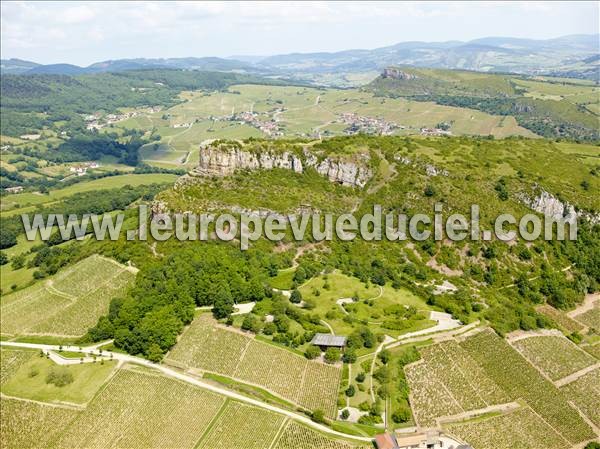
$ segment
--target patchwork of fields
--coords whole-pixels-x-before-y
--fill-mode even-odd
[[[597,363],[596,359],[579,348],[566,338],[561,336],[535,336],[516,341],[512,343],[515,348],[545,375],[553,381],[556,381]]]
[[[50,279],[33,285],[10,295],[2,296],[0,304],[0,329],[3,335],[52,335],[64,337],[79,337],[95,324],[100,316],[106,314],[111,299],[121,294],[132,282],[135,275],[125,267],[113,261],[94,254],[72,266],[60,271]]]
[[[524,358],[505,341],[490,330],[486,330],[469,337],[459,344],[481,366],[486,374],[506,393],[510,400],[522,400],[551,427],[572,445],[594,438],[595,434],[591,428],[573,407],[568,403],[569,399],[564,393],[547,380]]]
[[[209,315],[200,315],[184,333],[177,344],[165,358],[165,363],[171,363],[177,366],[182,366],[223,375],[264,388],[290,401],[310,410],[320,409],[330,416],[335,416],[337,395],[341,373],[341,368],[307,360],[303,357],[281,348],[258,341],[244,334],[218,327]]]
[[[2,447],[8,449],[22,449],[48,447],[59,449],[90,448],[148,448],[261,449],[271,447],[279,449],[350,449],[358,447],[349,442],[331,439],[282,415],[259,408],[227,399],[223,396],[159,374],[155,371],[133,365],[125,365],[104,386],[96,385],[96,395],[87,406],[74,408],[65,403],[53,404],[44,401],[36,402],[3,395],[1,399],[2,417],[0,421],[2,434]],[[5,357],[12,362],[4,364],[5,354],[3,349],[3,369],[10,364],[16,364],[12,357]],[[37,358],[36,353],[29,351],[30,357]],[[100,365],[86,364],[99,369]]]
[[[455,415],[471,410],[481,409],[493,405],[509,402],[508,398],[495,382],[491,380],[466,351],[453,341],[449,341],[420,349],[423,361],[404,367],[411,389],[411,402],[417,423],[422,426],[429,427],[434,427],[436,423],[436,418]]]

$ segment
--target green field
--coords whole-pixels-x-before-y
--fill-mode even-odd
[[[32,206],[46,205],[77,193],[118,188],[128,185],[135,186],[145,185],[155,183],[172,183],[176,180],[177,176],[169,174],[128,174],[102,178],[85,182],[81,182],[62,189],[52,190],[48,194],[44,194],[29,192],[10,195],[3,197],[2,204],[2,216],[9,216],[29,212],[35,208]]]
[[[9,295],[2,296],[0,304],[1,317],[0,328],[3,335],[50,335],[62,337],[75,337],[83,335],[91,327],[96,324],[99,317],[108,311],[108,304],[113,297],[122,293],[136,276],[125,267],[113,261],[97,255],[93,255],[70,267],[64,269],[51,278]]]
[[[116,368],[117,362],[113,361],[70,365],[59,368],[55,363],[48,359],[35,354],[19,366],[17,370],[11,374],[9,380],[2,385],[2,393],[9,396],[40,401],[50,403],[65,403],[84,404],[91,400]],[[46,378],[52,369],[59,369],[70,373],[73,377],[73,382],[63,387],[58,387],[51,383],[47,383]],[[11,356],[4,349],[1,356]]]

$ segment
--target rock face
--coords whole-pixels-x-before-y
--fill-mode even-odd
[[[191,176],[228,176],[241,169],[253,170],[278,168],[292,170],[297,173],[303,173],[307,167],[313,168],[320,174],[326,177],[332,182],[340,183],[345,186],[364,187],[374,174],[368,166],[368,156],[359,161],[338,159],[330,157],[320,160],[317,156],[306,149],[303,150],[302,157],[287,151],[282,152],[266,151],[258,153],[235,147],[207,146],[200,149],[200,158],[198,167],[192,171]]]
[[[388,78],[400,80],[407,80],[416,79],[418,76],[403,71],[398,68],[394,67],[388,67],[383,70],[382,77],[384,78]]]
[[[595,215],[585,211],[577,211],[574,206],[567,202],[563,202],[559,199],[544,190],[542,190],[536,197],[532,198],[525,196],[522,197],[522,202],[533,210],[537,212],[557,219],[564,218],[568,216],[575,217],[578,219],[582,218],[593,223],[600,223],[600,214],[595,214]]]

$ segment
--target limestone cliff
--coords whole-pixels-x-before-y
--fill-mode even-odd
[[[321,159],[305,147],[301,155],[288,151],[275,151],[266,149],[259,152],[247,150],[242,147],[216,145],[210,145],[200,149],[199,165],[189,175],[194,176],[228,176],[241,169],[253,170],[278,168],[292,170],[297,173],[302,173],[309,167],[314,169],[320,174],[326,177],[332,182],[340,183],[345,186],[364,187],[373,175],[372,170],[368,167],[369,156],[364,154],[354,158],[345,158],[332,156]]]
[[[536,212],[555,218],[561,218],[569,216],[580,218],[591,221],[593,223],[600,223],[600,214],[592,214],[592,213],[580,210],[576,210],[572,204],[562,201],[558,198],[544,190],[541,190],[537,196],[531,197],[522,194],[521,198],[522,202]]]

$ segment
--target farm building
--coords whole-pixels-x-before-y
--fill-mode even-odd
[[[334,348],[343,349],[346,344],[346,340],[347,340],[345,336],[337,336],[329,334],[318,333],[312,338],[311,344],[320,347],[322,351],[326,351],[327,349],[332,347]]]
[[[445,448],[450,449],[455,447],[444,446],[444,442],[440,438],[438,432],[434,431],[429,432],[410,434],[394,434],[388,433],[380,434],[375,437],[375,441],[377,449],[443,449]]]
[[[8,193],[19,193],[23,191],[25,187],[21,186],[13,186],[15,187],[11,187],[5,188],[5,191]]]

